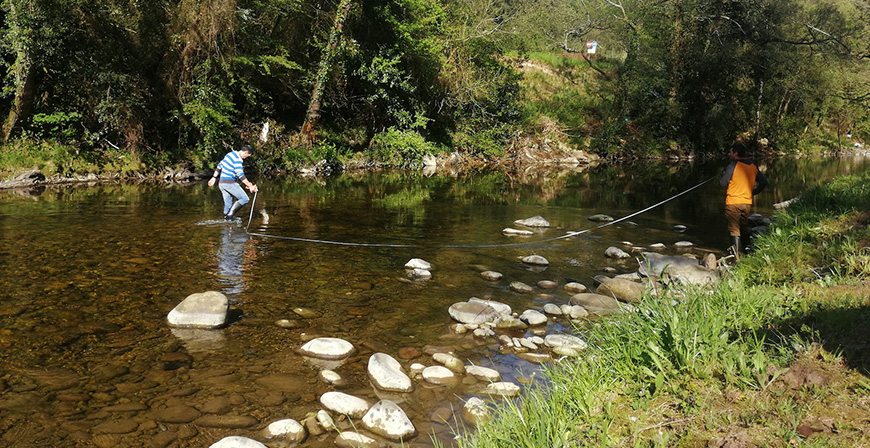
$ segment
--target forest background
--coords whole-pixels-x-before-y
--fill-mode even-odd
[[[615,158],[716,153],[738,136],[763,141],[774,151],[827,151],[860,145],[870,137],[870,2],[863,0],[24,0],[4,0],[0,44],[4,74],[0,112],[3,119],[1,165],[5,171],[30,167],[61,175],[94,170],[130,174],[178,165],[201,169],[211,167],[227,150],[244,142],[261,146],[256,162],[258,170],[290,170],[324,160],[338,166],[353,160],[366,164],[406,167],[419,165],[425,154],[452,154],[486,160],[502,158],[521,147],[558,142],[558,150],[579,150]],[[265,122],[270,124],[269,141],[257,139]],[[596,54],[587,54],[587,42],[598,42]]]

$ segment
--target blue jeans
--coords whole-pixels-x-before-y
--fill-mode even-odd
[[[249,198],[241,186],[237,182],[230,183],[219,183],[219,189],[222,195],[224,203],[224,215],[228,214],[232,208],[234,199],[240,204],[239,207],[240,208],[249,202]]]

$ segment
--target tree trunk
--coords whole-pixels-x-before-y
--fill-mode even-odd
[[[13,104],[3,125],[2,136],[4,142],[9,140],[13,131],[20,123],[28,118],[32,109],[35,86],[35,72],[31,53],[26,43],[28,39],[19,38],[13,43],[16,59],[14,63],[15,93]],[[22,36],[32,33],[22,23],[20,15],[25,13],[17,1],[10,1],[9,21],[11,34]]]
[[[322,55],[316,78],[315,83],[303,126],[301,132],[310,146],[312,144],[315,136],[314,129],[318,123],[321,116],[322,96],[328,74],[338,46],[342,31],[352,0],[341,0],[337,9],[333,27],[330,33],[329,39]]]

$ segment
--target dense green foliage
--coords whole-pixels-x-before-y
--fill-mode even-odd
[[[358,152],[390,164],[406,165],[418,162],[421,151],[457,150],[472,155],[499,155],[523,132],[537,133],[541,123],[553,123],[575,143],[606,154],[715,150],[740,134],[767,139],[780,147],[810,146],[833,149],[869,138],[870,125],[870,7],[865,0],[767,0],[593,1],[387,0],[371,2],[307,0],[158,0],[153,2],[4,0],[0,39],[0,63],[6,71],[0,105],[5,114],[2,138],[72,146],[78,153],[118,148],[131,160],[153,166],[186,161],[204,167],[240,141],[254,143],[264,122],[274,129],[259,161],[261,168],[284,168],[324,153],[339,162]],[[585,88],[550,93],[549,104],[539,101],[521,108],[521,73],[515,61],[530,50],[579,54],[586,58],[569,70],[553,65],[567,84]],[[587,59],[583,43],[594,38],[601,43],[599,54]]]
[[[518,49],[555,50],[581,55],[600,71],[595,93],[607,107],[590,114],[590,119],[601,122],[586,135],[594,138],[593,147],[601,151],[629,150],[643,152],[671,150],[705,151],[722,147],[743,133],[750,138],[765,138],[781,149],[816,147],[833,150],[854,143],[845,137],[850,131],[866,140],[870,115],[870,5],[865,1],[754,0],[750,1],[694,0],[655,2],[640,0],[606,0],[559,3],[556,8],[547,7],[553,2],[533,0],[505,12],[513,18],[513,30],[520,36],[536,36],[512,41]],[[598,54],[586,57],[585,41],[599,41]]]

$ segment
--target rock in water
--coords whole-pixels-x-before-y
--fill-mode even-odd
[[[341,414],[347,415],[352,418],[360,418],[370,409],[370,404],[364,399],[340,392],[331,391],[323,394],[320,398],[320,402],[329,410]]]
[[[598,214],[591,216],[587,219],[594,222],[610,222],[615,221],[613,220],[615,219],[608,215],[602,214]]]
[[[368,367],[368,374],[373,383],[377,388],[388,391],[405,392],[411,392],[413,389],[413,384],[410,378],[402,371],[401,364],[389,355],[382,353],[375,353],[369,358]]]
[[[619,303],[616,299],[598,294],[590,293],[581,293],[573,296],[569,299],[569,304],[582,306],[587,311],[592,314],[604,315],[613,313],[621,310]]]
[[[395,403],[389,400],[382,400],[371,407],[362,419],[363,425],[371,431],[392,441],[397,442],[403,442],[415,436],[417,431],[413,424],[402,409]]]
[[[192,294],[186,298],[173,309],[168,315],[168,320],[170,325],[175,327],[212,329],[221,327],[225,324],[229,305],[227,297],[222,293],[214,291]]]
[[[545,228],[550,227],[550,223],[547,220],[540,216],[535,216],[530,218],[519,220],[514,221],[515,224],[527,227],[540,228]]]
[[[418,258],[414,258],[405,263],[405,268],[412,269],[432,270],[432,267],[430,263],[424,260]]]
[[[495,320],[499,314],[493,307],[484,303],[472,302],[459,302],[450,306],[448,310],[450,316],[457,321],[464,324],[479,324]]]
[[[586,342],[576,336],[556,334],[552,334],[545,337],[545,344],[552,349],[554,353],[565,356],[570,356],[575,357],[580,355],[587,347]]]
[[[353,345],[346,341],[338,338],[315,338],[302,346],[299,351],[302,355],[320,359],[331,360],[340,360],[346,358],[357,352]]]
[[[531,255],[522,258],[523,263],[536,266],[547,266],[550,264],[548,260],[542,256],[536,255]]]
[[[606,248],[605,255],[606,257],[616,259],[625,259],[630,258],[630,255],[621,249],[614,246]]]
[[[635,303],[639,303],[641,297],[645,291],[645,285],[632,281],[619,278],[609,278],[605,276],[597,276],[593,279],[601,283],[596,290],[597,294],[608,296],[624,302]]]
[[[239,436],[229,436],[231,437],[226,437],[208,447],[210,448],[268,448],[267,446],[255,440]]]

